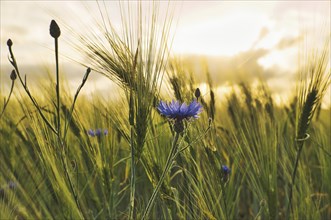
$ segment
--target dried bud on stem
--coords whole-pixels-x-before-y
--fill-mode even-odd
[[[8,39],[7,44],[8,47],[11,47],[13,44],[12,40],[10,39]]]
[[[195,97],[198,99],[200,97],[201,93],[199,88],[198,87],[195,91]]]
[[[57,23],[53,20],[52,19],[50,26],[50,35],[54,38],[59,38],[59,37],[61,33],[60,29]]]
[[[91,72],[91,68],[89,67],[88,66],[86,73],[89,74]]]
[[[15,69],[14,71],[13,69],[10,75],[10,79],[14,81],[15,79],[16,81],[17,75]]]

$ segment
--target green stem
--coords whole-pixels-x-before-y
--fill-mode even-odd
[[[84,219],[85,219],[83,210],[82,209],[79,202],[77,193],[76,193],[73,182],[72,181],[70,175],[68,171],[67,165],[65,159],[65,155],[64,151],[61,151],[61,160],[65,173],[67,179],[69,183],[70,189],[74,197],[76,205],[81,214],[82,214],[83,218]]]
[[[131,175],[130,192],[130,204],[129,219],[133,219],[134,212],[134,208],[135,192],[135,160],[134,145],[133,141],[134,135],[134,128],[135,127],[131,126],[131,138],[130,142],[131,148]]]
[[[55,38],[55,52],[56,70],[56,89],[57,103],[56,107],[57,113],[57,134],[59,142],[60,143],[61,136],[61,132],[60,121],[61,121],[60,114],[60,91],[59,86],[60,88],[59,76],[59,72],[58,55],[58,38]]]
[[[226,219],[230,219],[228,215],[228,211],[226,199],[225,189],[224,184],[226,184],[222,182],[221,185],[222,194],[223,200],[225,211]]]
[[[72,180],[68,171],[68,168],[65,159],[65,144],[62,143],[61,136],[61,125],[60,106],[60,87],[59,72],[58,53],[58,38],[55,38],[55,49],[56,69],[56,93],[57,103],[56,107],[57,113],[57,134],[56,132],[58,143],[59,148],[61,151],[61,159],[65,173],[67,179],[69,183],[70,188],[73,195],[78,209],[84,217],[84,215],[79,202],[78,199]]]
[[[75,94],[73,102],[69,111],[69,118],[65,124],[64,128],[63,139],[67,138],[66,137],[69,125],[73,117],[73,113],[76,101],[81,90],[85,84],[91,71],[91,69],[89,68],[87,69],[81,84],[80,85],[77,90]]]
[[[299,147],[299,148],[296,155],[296,159],[295,163],[294,168],[291,179],[291,183],[289,195],[289,201],[287,209],[287,216],[289,217],[290,210],[292,210],[292,202],[293,192],[293,188],[295,184],[296,175],[299,162],[300,157],[303,147],[304,142],[302,141],[301,140]]]
[[[14,85],[14,80],[12,80],[11,88],[9,94],[8,99],[6,100],[4,105],[3,108],[2,112],[0,114],[0,120],[2,116],[3,115],[6,108],[9,102],[11,95],[13,91]]]
[[[148,216],[153,204],[160,189],[164,180],[166,174],[167,174],[171,167],[172,163],[176,157],[175,158],[175,154],[177,149],[177,143],[179,138],[179,134],[180,133],[176,132],[172,145],[172,147],[167,159],[165,167],[162,173],[158,183],[152,194],[151,198],[150,198],[143,215],[142,220],[145,220]]]
[[[28,88],[26,79],[24,83],[23,80],[20,74],[19,68],[13,53],[11,45],[10,47],[9,45],[10,61],[14,68],[17,74],[19,80],[28,96],[32,102],[35,107],[36,107],[39,114],[50,129],[57,135],[57,131],[56,130],[48,120],[45,116],[41,110],[42,110],[39,106],[37,102],[30,92]]]
[[[130,198],[129,215],[129,219],[132,220],[134,215],[135,189],[135,160],[134,141],[134,111],[135,113],[134,102],[133,92],[134,91],[130,90],[129,107],[129,113],[130,133],[130,138],[131,158],[131,173],[130,192]]]

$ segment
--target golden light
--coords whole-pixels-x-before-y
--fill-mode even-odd
[[[229,56],[234,55],[240,51],[249,50],[259,36],[260,31],[263,27],[268,25],[267,15],[263,13],[257,13],[254,11],[247,11],[243,8],[236,9],[234,14],[219,14],[214,17],[208,17],[204,18],[200,21],[192,21],[191,23],[179,24],[175,36],[175,41],[173,45],[173,52],[183,54],[187,53],[192,54],[217,55],[225,55]]]

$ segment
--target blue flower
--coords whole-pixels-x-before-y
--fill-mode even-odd
[[[226,166],[227,165],[222,165],[222,171],[224,175],[227,175],[231,173],[231,169]]]
[[[171,100],[173,101],[171,103],[167,103],[163,101],[161,101],[157,108],[161,114],[170,119],[173,119],[178,122],[178,121],[182,121],[183,119],[198,118],[198,114],[202,111],[202,105],[198,102],[196,100],[192,101],[188,106],[186,103],[181,103],[178,101]]]
[[[95,130],[89,129],[87,132],[87,134],[91,136],[91,137],[95,137],[95,136],[99,137],[103,134],[103,135],[107,135],[108,134],[108,130],[106,129],[104,129],[103,133],[102,130],[101,129],[97,129]]]
[[[91,129],[90,128],[87,132],[87,134],[93,137],[95,136],[95,132]]]
[[[229,178],[230,172],[231,174],[231,169],[226,166],[227,165],[222,165],[221,170],[221,179],[223,182],[227,182]]]
[[[95,131],[95,135],[99,137],[101,134],[101,129],[98,129]]]

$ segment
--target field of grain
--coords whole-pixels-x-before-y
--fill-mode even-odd
[[[306,50],[297,75],[296,90],[287,90],[289,101],[281,104],[275,101],[267,83],[261,79],[253,85],[243,81],[233,85],[227,94],[220,96],[207,69],[200,74],[207,78],[204,90],[189,67],[171,54],[169,42],[172,19],[171,11],[165,18],[163,28],[155,25],[159,17],[155,8],[148,23],[138,7],[136,13],[124,10],[122,33],[111,26],[104,30],[103,40],[98,36],[93,37],[79,36],[74,46],[88,58],[82,65],[86,67],[86,71],[76,91],[69,88],[62,76],[58,47],[61,47],[61,25],[54,20],[50,21],[50,29],[44,32],[54,44],[55,66],[49,67],[49,79],[32,86],[20,67],[15,50],[15,42],[9,39],[1,48],[8,53],[13,72],[6,74],[11,83],[10,90],[0,93],[1,99],[5,101],[0,104],[0,219],[322,219],[331,219],[331,106],[322,107],[322,101],[329,98],[325,95],[331,81],[330,62],[330,39],[326,40],[322,48],[315,50]],[[89,82],[89,76],[99,74],[116,85],[116,89],[107,92],[116,95],[116,100],[107,99],[97,94],[89,95],[81,93]],[[137,16],[137,23],[130,21],[130,12]]]

